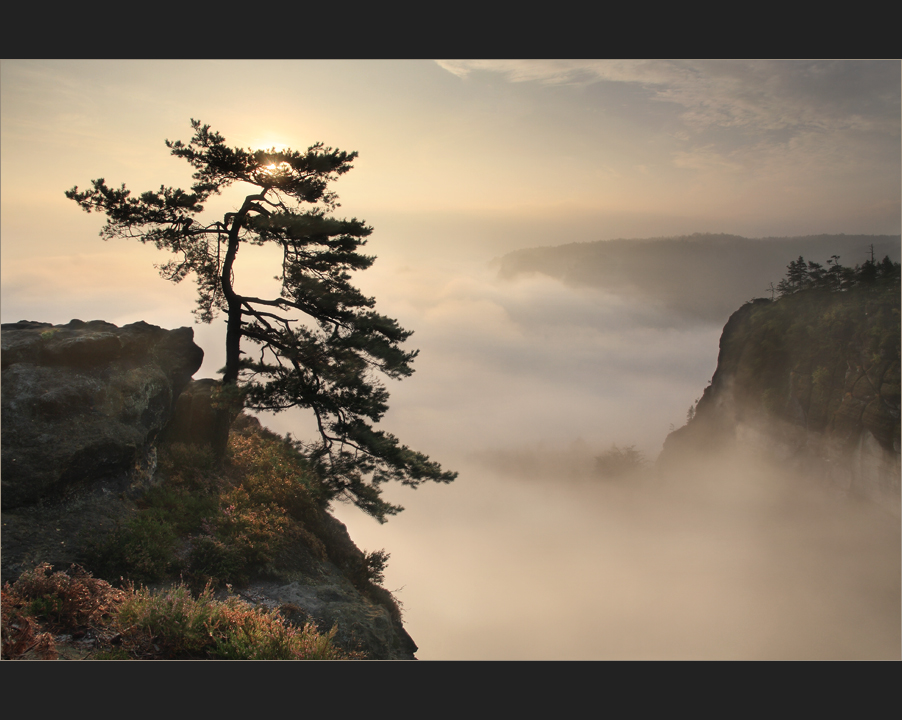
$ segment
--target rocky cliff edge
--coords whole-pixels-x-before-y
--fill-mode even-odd
[[[293,445],[263,429],[254,418],[241,414],[232,430],[229,455],[221,465],[211,461],[209,423],[216,419],[210,405],[216,381],[191,379],[204,358],[190,328],[167,330],[141,322],[119,327],[106,322],[74,320],[64,326],[27,321],[2,325],[2,566],[4,583],[45,562],[61,570],[76,562],[106,580],[130,579],[162,588],[182,576],[199,588],[211,582],[222,589],[230,579],[231,591],[253,605],[280,610],[282,616],[299,625],[312,621],[324,632],[337,625],[336,645],[374,659],[413,659],[417,647],[402,626],[399,605],[378,582],[387,554],[361,552],[316,493],[316,480]]]
[[[762,298],[746,304],[732,315],[722,333],[717,369],[687,425],[668,435],[658,463],[661,468],[733,446],[749,450],[788,469],[822,480],[843,492],[875,502],[898,517],[900,513],[900,326],[898,287],[862,287],[849,292],[802,292],[772,301]]]

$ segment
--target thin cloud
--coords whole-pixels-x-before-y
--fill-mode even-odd
[[[838,129],[887,133],[898,131],[900,64],[892,61],[757,61],[679,60],[442,60],[438,65],[462,79],[477,71],[497,73],[512,82],[586,85],[599,82],[636,83],[650,90],[652,99],[676,103],[686,109],[681,118],[687,127],[698,132],[715,127],[744,129],[756,132],[784,130],[819,130]]]

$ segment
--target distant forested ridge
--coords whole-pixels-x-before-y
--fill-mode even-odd
[[[723,324],[738,305],[755,297],[771,297],[768,288],[784,274],[788,258],[803,256],[825,267],[834,255],[846,266],[864,263],[873,251],[876,258],[887,256],[893,261],[900,261],[902,238],[898,235],[821,235],[751,239],[733,235],[715,234],[695,234],[688,236],[642,239],[622,239],[526,249],[510,253],[497,260],[500,277],[512,278],[522,274],[541,273],[578,287],[594,287],[605,291],[651,301],[690,320]]]

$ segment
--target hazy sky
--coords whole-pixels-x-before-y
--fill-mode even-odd
[[[491,571],[449,556],[445,574],[429,573],[442,547],[484,548],[498,538],[529,535],[531,507],[557,508],[565,525],[569,511],[587,512],[578,499],[551,502],[533,487],[515,507],[500,501],[516,491],[510,480],[478,474],[480,452],[581,448],[585,454],[614,443],[634,443],[653,458],[671,425],[679,425],[715,370],[720,325],[674,323],[656,306],[536,276],[502,282],[489,264],[493,257],[518,248],[576,242],[714,232],[756,237],[832,233],[897,235],[900,231],[900,62],[890,61],[1,61],[0,69],[0,247],[2,255],[2,321],[103,319],[120,325],[141,320],[169,328],[193,324],[194,288],[189,280],[175,287],[159,278],[152,265],[167,259],[152,247],[98,238],[103,216],[85,214],[62,193],[99,177],[137,192],[165,185],[190,186],[190,166],[169,154],[163,140],[190,139],[190,117],[212,125],[232,146],[305,148],[317,141],[360,154],[353,170],[337,182],[341,216],[363,218],[376,229],[366,250],[380,259],[357,280],[381,310],[415,332],[409,344],[421,350],[412,379],[390,384],[392,406],[382,426],[462,475],[454,486],[389,493],[409,509],[382,529],[355,511],[338,510],[362,548],[387,548],[393,557],[387,576],[391,589],[408,585],[408,627],[426,657],[462,656],[467,647],[439,648],[488,602],[477,585]],[[239,292],[277,292],[271,281],[279,261],[265,250],[242,249],[236,276]],[[194,326],[207,358],[198,376],[212,376],[223,364],[224,325]],[[426,579],[472,588],[471,606],[442,604],[439,585],[415,586]],[[207,204],[211,214],[226,212],[241,201],[237,187]],[[272,426],[304,437],[305,418],[282,415]],[[509,604],[495,608],[499,616],[521,621]],[[522,655],[543,656],[538,644]],[[579,656],[593,656],[590,639]]]
[[[364,219],[376,228],[367,249],[380,259],[358,282],[379,299],[379,308],[417,332],[411,342],[422,349],[417,376],[396,391],[423,397],[428,368],[443,365],[459,377],[429,385],[437,403],[493,398],[497,413],[537,419],[535,434],[569,437],[590,419],[563,398],[586,397],[586,385],[606,386],[589,415],[641,383],[647,392],[619,412],[624,433],[652,447],[681,415],[654,386],[684,383],[678,405],[689,406],[713,371],[719,327],[667,337],[664,369],[657,311],[597,293],[573,291],[537,277],[500,285],[485,263],[514,248],[615,238],[722,232],[748,236],[900,232],[900,62],[885,61],[60,61],[7,61],[0,63],[3,321],[103,318],[119,324],[141,319],[168,327],[191,324],[194,290],[189,281],[175,287],[158,278],[152,264],[165,260],[155,249],[124,241],[105,243],[97,237],[103,217],[84,213],[62,193],[97,177],[138,190],[191,183],[188,164],[169,155],[163,140],[190,138],[189,117],[209,123],[236,146],[304,148],[317,141],[361,153],[353,170],[337,182],[342,214]],[[272,292],[273,255],[243,249],[238,278],[243,288]],[[200,374],[211,375],[221,366],[221,323],[196,329],[209,358]],[[241,201],[240,187],[208,203],[210,213],[225,212]],[[487,430],[467,426],[454,434],[464,446]],[[501,397],[486,382],[494,373],[510,387]],[[640,421],[649,403],[659,406],[657,417]],[[470,365],[479,378],[459,376]],[[642,422],[654,429],[635,435]]]
[[[449,225],[462,242],[493,250],[521,245],[696,232],[725,232],[747,236],[900,232],[900,62],[888,61],[483,61],[6,61],[1,62],[4,256],[29,256],[39,232],[44,256],[51,248],[69,251],[93,219],[75,219],[61,191],[99,176],[136,188],[187,182],[187,164],[167,154],[163,139],[190,138],[189,117],[209,123],[235,145],[304,147],[316,141],[361,153],[355,167],[337,186],[347,212],[368,219],[385,238],[398,234],[429,249],[447,241],[442,226]]]

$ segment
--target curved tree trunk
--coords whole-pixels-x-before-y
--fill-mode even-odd
[[[213,449],[218,459],[222,459],[225,453],[230,425],[241,409],[237,403],[232,407],[230,386],[237,386],[240,368],[240,343],[242,335],[242,298],[233,289],[233,267],[240,242],[239,235],[243,222],[255,200],[262,200],[264,195],[252,195],[245,198],[241,208],[235,215],[228,233],[228,244],[222,267],[220,279],[222,290],[228,306],[226,345],[226,363],[222,383],[225,393],[223,405],[217,412],[216,442]]]

